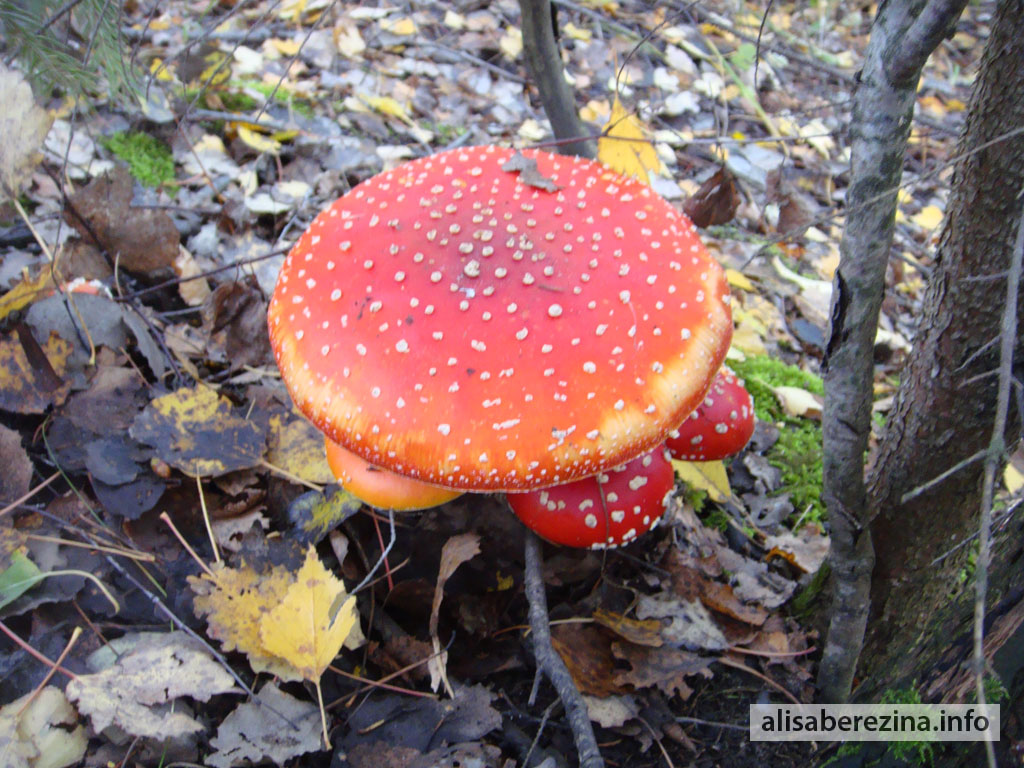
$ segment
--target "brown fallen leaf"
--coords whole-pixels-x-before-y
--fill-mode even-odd
[[[721,582],[705,581],[702,585],[700,600],[709,608],[746,624],[757,626],[763,625],[768,616],[768,612],[760,606],[745,603],[739,600],[730,586]]]
[[[554,625],[551,629],[551,637],[552,645],[562,658],[570,672],[575,683],[582,693],[600,697],[607,697],[629,691],[615,680],[615,661],[611,651],[613,638],[602,629],[589,624],[569,623]]]
[[[249,366],[256,367],[271,364],[273,360],[266,320],[266,301],[254,278],[248,280],[223,283],[212,292],[202,306],[203,327],[209,338],[207,353],[212,360],[226,363],[233,369]]]
[[[431,676],[431,687],[435,692],[443,682],[449,696],[454,697],[454,692],[447,678],[446,663],[448,654],[443,651],[438,634],[439,611],[443,598],[444,585],[459,566],[480,553],[480,539],[476,533],[465,533],[453,537],[446,541],[442,549],[438,579],[435,587],[429,624],[429,631],[434,654],[427,663]]]
[[[658,647],[664,644],[664,640],[661,636],[661,622],[654,619],[644,620],[633,619],[623,615],[601,609],[594,611],[593,617],[596,623],[605,627],[624,639],[634,644],[651,647]]]
[[[162,210],[135,208],[131,206],[134,180],[126,167],[119,165],[115,169],[96,179],[70,197],[66,215],[68,223],[77,230],[84,240],[94,243],[109,254],[117,256],[119,268],[153,277],[172,274],[172,267],[179,253],[180,236],[170,216]]]
[[[612,646],[612,651],[616,659],[626,662],[630,668],[627,672],[618,668],[615,673],[615,680],[619,685],[632,687],[638,689],[654,686],[669,696],[677,695],[685,701],[693,691],[686,682],[687,677],[700,676],[708,680],[713,676],[709,668],[713,660],[680,649],[667,647],[657,648],[645,648],[625,643],[616,642]]]
[[[33,468],[31,460],[23,447],[19,433],[0,424],[0,465],[4,468],[0,475],[0,508],[20,498],[28,492],[32,480]]]
[[[683,210],[696,226],[702,228],[729,223],[734,218],[740,201],[732,174],[724,166],[701,185],[695,194],[687,199],[683,206]]]

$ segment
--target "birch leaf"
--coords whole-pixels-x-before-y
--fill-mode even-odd
[[[322,565],[311,546],[303,566],[286,592],[281,602],[264,617],[260,629],[260,635],[264,648],[270,653],[286,660],[298,670],[305,679],[316,682],[356,628],[357,620],[355,597],[345,595],[344,585]],[[331,616],[332,608],[339,600],[342,604],[332,620]]]

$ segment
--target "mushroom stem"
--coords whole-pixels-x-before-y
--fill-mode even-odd
[[[531,530],[527,530],[525,537],[525,571],[524,578],[525,590],[529,605],[529,621],[533,637],[534,653],[539,669],[543,671],[555,689],[563,705],[576,745],[581,768],[604,768],[605,764],[598,747],[586,705],[565,663],[552,646],[546,596],[542,573],[541,540]]]

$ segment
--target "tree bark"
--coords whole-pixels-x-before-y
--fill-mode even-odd
[[[872,615],[861,671],[869,676],[856,696],[868,700],[882,689],[914,682],[938,697],[964,688],[947,683],[970,669],[971,601],[970,572],[971,536],[976,533],[981,499],[982,461],[972,462],[914,498],[904,501],[904,495],[986,448],[995,420],[999,333],[1009,265],[1024,196],[1024,0],[1001,0],[995,15],[960,144],[958,161],[934,268],[924,300],[920,326],[869,482],[876,561],[872,582]],[[996,652],[1001,633],[991,634],[1003,616],[1020,614],[1024,574],[1019,561],[1024,537],[1019,517],[995,528],[987,654]],[[1014,372],[1019,381],[1024,364],[1024,322],[1018,317]],[[1005,439],[1011,448],[1020,436],[1021,414],[1011,405]]]
[[[885,272],[892,243],[897,195],[916,97],[916,85],[924,62],[956,20],[967,0],[889,0],[879,5],[856,94],[851,125],[852,168],[840,262],[833,285],[832,318],[825,363],[825,402],[823,418],[823,493],[829,512],[832,547],[830,557],[833,585],[830,625],[818,677],[819,699],[826,702],[844,702],[849,694],[868,616],[873,550],[869,525],[863,459],[868,446],[873,388],[873,347],[884,290]]]

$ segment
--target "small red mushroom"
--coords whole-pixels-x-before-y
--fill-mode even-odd
[[[689,461],[713,461],[725,458],[741,451],[750,439],[754,430],[755,420],[752,398],[740,379],[728,367],[723,367],[716,375],[702,402],[667,441],[668,448],[674,458]]]
[[[660,522],[674,485],[674,473],[663,445],[611,471],[570,483],[526,493],[511,493],[507,495],[511,509],[524,524],[543,538],[556,544],[597,549],[611,548],[629,543],[653,528]]]

